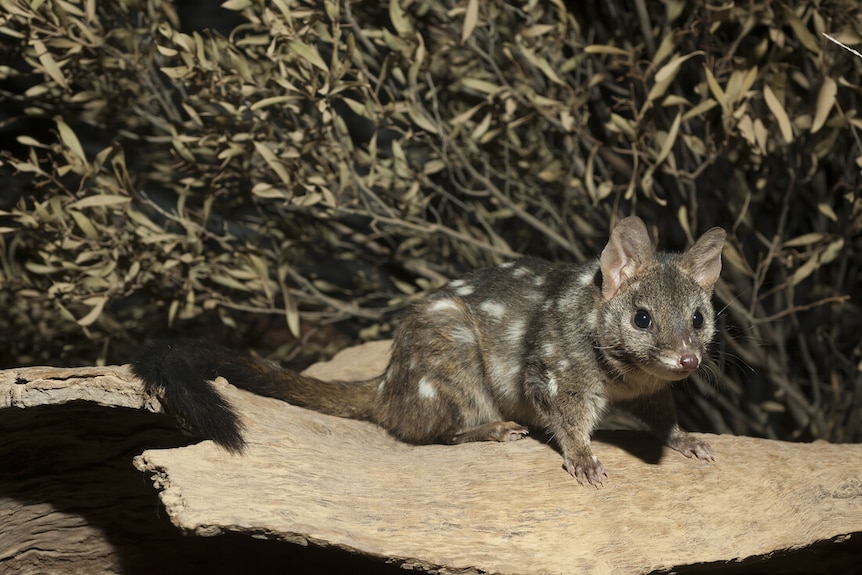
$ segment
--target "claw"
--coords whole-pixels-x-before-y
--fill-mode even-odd
[[[700,459],[706,461],[715,462],[715,457],[709,444],[705,441],[700,440],[688,434],[684,434],[667,443],[670,447],[678,451],[687,457]]]
[[[590,484],[597,488],[603,486],[603,479],[608,476],[603,464],[599,461],[595,455],[591,455],[574,459],[570,458],[565,459],[564,466],[568,473],[574,477],[580,485]]]

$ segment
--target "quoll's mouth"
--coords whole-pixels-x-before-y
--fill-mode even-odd
[[[671,359],[667,358],[651,366],[649,370],[654,375],[670,381],[674,381],[683,379],[689,376],[699,368],[700,362],[696,355],[691,354],[691,357],[681,356]]]
[[[695,369],[689,369],[677,368],[675,369],[670,369],[666,370],[669,380],[679,380],[683,379],[687,377],[691,374],[697,370]]]

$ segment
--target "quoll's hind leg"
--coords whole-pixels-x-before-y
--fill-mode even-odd
[[[529,434],[529,430],[524,426],[513,421],[496,421],[480,425],[454,435],[447,443],[454,444],[458,444],[477,441],[497,441],[502,442],[519,440]]]
[[[481,439],[501,441],[513,433],[523,435],[516,427],[500,428],[502,417],[484,379],[482,353],[470,310],[460,298],[443,293],[415,305],[396,330],[390,363],[379,385],[374,419],[398,438],[411,443],[459,443]]]

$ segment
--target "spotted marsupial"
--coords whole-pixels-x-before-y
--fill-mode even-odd
[[[527,258],[480,270],[450,282],[411,307],[394,333],[391,359],[383,374],[368,381],[323,381],[294,373],[264,360],[197,340],[163,340],[146,346],[133,362],[133,370],[152,394],[194,431],[237,453],[245,447],[242,423],[230,404],[208,382],[219,375],[240,388],[332,415],[376,422],[398,439],[415,444],[518,440],[532,429],[545,431],[561,450],[565,470],[581,483],[600,485],[608,474],[591,449],[590,438],[605,410],[613,403],[642,419],[665,444],[689,457],[713,460],[710,445],[679,429],[669,386],[698,369],[715,330],[711,295],[721,269],[721,252],[726,233],[718,227],[706,231],[685,254],[655,252],[643,221],[631,216],[619,221],[599,259],[579,266]]]

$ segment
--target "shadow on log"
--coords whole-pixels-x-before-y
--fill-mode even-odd
[[[124,366],[75,369],[23,368],[0,373],[0,573],[238,573],[341,571],[395,574],[401,565],[430,571],[512,573],[791,573],[848,573],[862,562],[862,445],[790,444],[742,437],[710,436],[717,464],[688,460],[640,433],[599,432],[594,448],[611,473],[604,489],[582,488],[563,471],[557,451],[534,439],[504,444],[410,446],[396,441],[372,424],[329,417],[216,383],[244,417],[250,449],[244,456],[233,456],[211,444],[182,436]],[[361,378],[375,373],[385,361],[388,345],[379,343],[348,350],[329,363],[311,368],[318,377]]]

